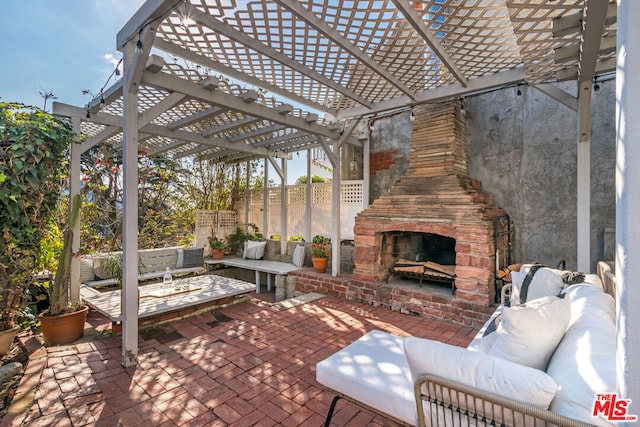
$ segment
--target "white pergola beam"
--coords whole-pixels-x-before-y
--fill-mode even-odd
[[[558,38],[577,33],[582,31],[582,25],[583,13],[581,12],[570,15],[567,15],[557,18],[552,21],[552,32],[553,38]],[[609,3],[607,9],[605,21],[605,25],[611,25],[617,21],[617,9],[615,3]],[[602,0],[603,3],[608,3],[606,0]]]
[[[346,140],[350,138],[353,132],[361,121],[361,117],[353,120],[350,122],[349,127],[344,130],[336,142],[336,147],[340,148]]]
[[[337,157],[327,141],[323,138],[318,138],[319,143],[323,149],[332,166],[332,168],[336,168],[338,164],[338,157]],[[336,145],[336,149],[337,151],[337,147]]]
[[[279,4],[306,22],[311,26],[331,40],[352,56],[356,58],[364,65],[377,74],[411,98],[414,99],[414,91],[388,71],[386,67],[374,60],[355,45],[347,38],[318,18],[310,11],[303,6],[296,0],[274,0]]]
[[[595,74],[602,74],[611,72],[615,71],[616,67],[615,58],[610,58],[601,61],[597,61],[595,69]],[[579,70],[578,66],[571,67],[561,70],[556,73],[556,81],[561,82],[561,81],[572,80],[577,79]]]
[[[170,143],[163,146],[155,149],[148,152],[148,157],[153,157],[158,156],[158,155],[186,144],[187,142],[179,140],[175,140]]]
[[[81,149],[82,154],[96,145],[101,143],[105,141],[118,133],[122,131],[121,127],[115,126],[108,126],[93,137],[86,139],[82,144]]]
[[[554,55],[555,62],[559,63],[567,61],[579,60],[580,54],[580,44],[578,43],[571,45],[562,47],[555,50]],[[616,50],[616,37],[614,36],[601,37],[599,48],[599,55],[608,54]]]
[[[606,0],[586,0],[584,11],[584,31],[582,35],[580,49],[580,57],[578,65],[579,71],[578,79],[579,83],[592,80],[596,71],[596,65],[600,48],[600,43],[603,34],[607,12],[609,4]]]
[[[243,119],[237,120],[218,126],[214,127],[202,132],[202,136],[208,136],[237,129],[241,127],[249,125],[263,120],[257,119],[254,117],[248,116]]]
[[[90,101],[87,106],[87,110],[91,113],[94,113],[100,110],[101,106],[101,102],[104,98],[104,100],[107,105],[114,101],[118,99],[122,96],[123,86],[123,79],[120,79],[112,85]]]
[[[162,39],[156,39],[154,47],[176,56],[187,60],[233,78],[233,79],[264,89],[268,92],[280,95],[301,105],[320,111],[324,112],[332,116],[336,115],[337,111],[324,106],[280,87],[246,74],[206,57],[201,56],[195,52],[188,50]]]
[[[467,87],[467,79],[451,57],[426,25],[423,20],[411,4],[406,0],[392,0],[398,9],[412,26],[420,35],[441,61],[463,87]]]
[[[526,76],[524,67],[513,69],[470,79],[468,79],[466,88],[459,83],[455,83],[433,89],[416,92],[416,101],[412,103],[411,99],[406,96],[401,96],[376,103],[369,108],[356,107],[339,112],[337,117],[339,120],[365,116],[371,114],[378,114],[387,111],[395,110],[412,105],[439,101],[482,92],[488,90],[513,84],[524,81]]]
[[[577,112],[578,108],[578,100],[577,98],[554,85],[549,83],[542,83],[533,85],[531,86],[571,109]]]
[[[185,141],[197,143],[203,145],[214,147],[226,148],[257,155],[281,157],[286,154],[280,153],[276,153],[266,149],[249,146],[244,146],[241,144],[234,144],[220,138],[202,137],[201,135],[186,131],[180,130],[170,130],[163,126],[152,124],[150,124],[139,130],[142,132],[173,139],[179,139]]]
[[[367,107],[371,105],[371,102],[347,88],[335,82],[324,75],[312,69],[268,45],[261,42],[234,28],[230,25],[202,12],[188,3],[185,7],[191,18],[199,24],[215,32],[223,35],[234,41],[243,45],[292,69],[303,75],[320,83]]]
[[[156,25],[150,25],[143,28],[139,36],[139,40],[142,44],[142,52],[134,52],[131,62],[127,67],[123,67],[123,72],[124,76],[123,81],[124,86],[122,88],[129,92],[137,94],[139,89],[143,73],[145,72],[146,65],[156,32]],[[133,40],[128,43],[133,44]]]
[[[147,110],[140,114],[139,121],[139,126],[142,127],[150,123],[155,119],[164,113],[183,101],[187,97],[184,95],[179,93],[173,92],[156,104]]]
[[[277,164],[276,159],[270,156],[265,158],[269,161],[281,180],[284,179],[284,172],[282,168]]]
[[[214,117],[223,113],[228,110],[226,108],[222,108],[215,106],[202,110],[178,120],[174,121],[166,126],[170,129],[179,129],[200,121]]]
[[[193,142],[213,147],[220,147],[262,156],[273,156],[278,157],[289,156],[284,153],[276,153],[259,147],[243,146],[238,144],[234,144],[219,138],[207,138],[195,133],[181,130],[172,130],[160,125],[149,124],[138,130],[139,132],[173,139],[177,139],[189,142]],[[101,112],[91,115],[91,119],[84,119],[92,122],[109,126],[114,126],[118,127],[122,126],[122,118],[106,113]],[[58,106],[58,114],[63,116],[84,118],[85,110],[78,107],[71,106],[66,104],[60,104],[56,103]]]
[[[302,118],[289,115],[285,115],[279,114],[276,110],[257,103],[248,103],[244,101],[236,96],[220,91],[209,92],[205,90],[197,84],[177,77],[162,73],[157,74],[145,73],[143,79],[146,84],[159,89],[179,92],[208,103],[224,107],[255,117],[282,124],[289,127],[295,128],[334,139],[338,137],[337,133],[327,128],[316,123],[308,123]]]
[[[149,25],[153,22],[159,21],[170,13],[177,4],[175,0],[146,0],[145,2],[128,21],[118,33],[116,39],[117,49],[122,52],[127,42],[136,38],[145,25]]]

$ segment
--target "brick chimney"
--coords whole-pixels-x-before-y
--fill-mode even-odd
[[[504,214],[502,210],[495,207],[493,197],[482,190],[480,182],[469,178],[467,170],[467,161],[465,117],[456,102],[415,107],[413,112],[415,116],[411,138],[411,154],[407,173],[390,190],[357,216],[355,224],[355,269],[352,276],[355,280],[379,282],[387,279],[389,275],[389,266],[383,251],[385,233],[424,233],[455,239],[455,277],[456,299],[476,304],[489,305],[494,301],[495,250],[493,221],[496,216]]]

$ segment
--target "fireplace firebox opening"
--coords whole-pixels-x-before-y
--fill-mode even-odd
[[[455,278],[456,242],[454,238],[428,233],[394,231],[383,233],[381,261],[381,268],[387,271],[387,283],[391,276],[416,280],[422,285],[423,281],[450,285],[453,293],[455,292]]]

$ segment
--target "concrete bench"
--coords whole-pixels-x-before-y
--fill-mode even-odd
[[[205,260],[205,264],[210,265],[222,265],[250,270],[255,271],[256,293],[260,293],[260,273],[262,272],[267,274],[267,290],[271,290],[271,275],[280,276],[285,276],[290,272],[298,270],[301,268],[290,263],[278,261],[264,260],[257,260],[232,257],[225,257],[224,259],[218,260],[211,259]]]
[[[170,273],[174,276],[203,273],[207,270],[204,265],[196,267],[177,267],[178,261],[178,250],[183,248],[177,247],[170,247],[166,248],[146,249],[138,251],[139,263],[139,281],[145,281],[162,278],[166,272],[168,267]],[[117,278],[101,278],[96,276],[104,276],[104,272],[97,274],[100,267],[98,260],[109,256],[122,257],[122,252],[113,252],[97,254],[85,257],[81,261],[81,277],[83,284],[94,288],[114,285],[118,283]]]

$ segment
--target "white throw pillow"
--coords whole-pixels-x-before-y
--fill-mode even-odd
[[[486,354],[545,371],[555,349],[563,337],[571,317],[570,306],[568,299],[551,296],[531,301],[523,305],[503,308],[500,322],[497,327],[495,340]]]
[[[184,249],[180,248],[177,249],[177,254],[176,269],[180,269],[183,268],[184,262]]]
[[[302,267],[304,263],[305,253],[305,246],[303,245],[297,245],[294,250],[292,259],[292,263],[296,266],[298,267]]]
[[[92,258],[88,256],[84,256],[80,258],[80,277],[81,283],[85,283],[90,282],[95,280],[95,275]]]
[[[473,351],[439,342],[420,338],[410,337],[405,339],[404,346],[405,353],[409,366],[413,382],[422,374],[432,374],[488,392],[507,397],[542,408],[547,409],[555,395],[557,388],[556,381],[544,372],[497,358],[477,351]],[[462,406],[474,406],[473,400],[466,405],[460,402]]]
[[[266,246],[267,241],[246,241],[244,247],[243,258],[248,259],[261,259],[263,258]]]
[[[557,296],[566,285],[563,279],[563,274],[567,273],[566,271],[554,269],[538,265],[524,264],[516,275],[512,271],[512,289],[510,299],[511,305],[515,305],[548,296]],[[530,280],[526,279],[528,275],[532,278]]]

